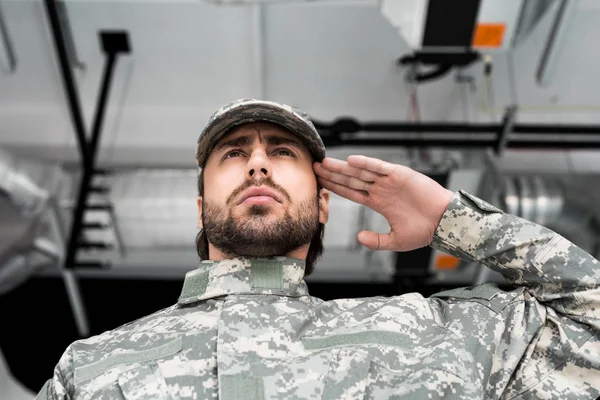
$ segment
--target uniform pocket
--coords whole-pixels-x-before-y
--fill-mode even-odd
[[[450,371],[443,362],[437,363],[405,365],[397,369],[392,369],[382,360],[365,350],[349,348],[336,348],[331,350],[335,354],[332,358],[322,398],[327,399],[359,399],[379,400],[388,399],[470,399],[483,397],[481,389],[476,386],[476,380],[469,376],[464,376],[465,371]]]
[[[325,379],[322,399],[334,399],[338,400],[363,399],[365,394],[369,379],[369,370],[372,357],[366,352],[349,348],[338,348],[330,350],[332,354],[328,373]]]
[[[482,394],[473,382],[467,381],[462,377],[445,369],[434,366],[426,367],[415,366],[400,370],[390,370],[385,366],[374,361],[370,362],[367,381],[365,387],[363,399],[375,400],[396,398],[409,399],[470,399],[481,398]]]
[[[131,369],[119,375],[118,385],[125,400],[168,400],[172,399],[169,393],[165,380],[160,371],[156,363],[143,364],[136,368]]]

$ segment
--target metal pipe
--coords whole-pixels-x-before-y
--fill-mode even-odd
[[[351,118],[340,118],[329,123],[317,120],[313,120],[314,126],[320,131],[323,136],[330,136],[341,133],[371,132],[386,133],[437,133],[441,134],[456,133],[493,133],[497,134],[501,133],[504,128],[503,123],[415,123],[384,121],[361,122]],[[540,124],[526,124],[514,124],[512,128],[512,133],[518,134],[522,133],[533,134],[565,134],[598,135],[600,138],[600,125]]]
[[[424,138],[420,139],[396,138],[385,139],[377,138],[346,138],[342,140],[330,140],[323,137],[323,142],[329,149],[338,146],[362,146],[366,147],[373,146],[392,146],[415,147],[429,146],[432,147],[438,147],[473,148],[492,147],[496,143],[495,139],[483,140],[461,139],[452,140],[432,139],[429,140]]]
[[[117,216],[114,207],[111,207],[108,211],[112,222],[112,226],[114,231],[115,238],[117,242],[119,252],[122,257],[126,256],[126,252],[125,243],[121,229],[117,221]]]
[[[67,7],[64,0],[58,0],[57,4],[57,14],[59,15],[61,26],[64,28],[62,32],[66,51],[71,65],[75,68],[77,68],[81,70],[85,70],[85,65],[79,59],[74,41],[70,23],[68,15]]]
[[[517,106],[513,106],[507,107],[503,121],[503,128],[498,138],[498,142],[496,146],[495,150],[498,155],[502,155],[506,146],[509,141],[513,128],[516,117]]]
[[[513,133],[534,134],[567,134],[600,135],[600,126],[596,125],[546,125],[522,124],[518,124],[513,127]]]
[[[313,123],[318,130],[322,130],[325,135],[329,132],[336,133],[374,132],[389,133],[455,133],[499,133],[502,128],[501,124],[477,124],[439,123],[421,123],[391,122],[372,122],[362,123],[356,120],[349,118],[335,120],[332,124],[313,120]]]
[[[80,337],[88,337],[90,333],[89,321],[82,297],[77,278],[72,271],[64,268],[65,254],[64,250],[59,253],[57,262],[65,287],[77,329]],[[57,243],[60,249],[66,249],[65,236],[65,231],[60,214],[60,207],[52,198],[49,203],[49,209],[48,213],[51,235]]]
[[[9,36],[8,27],[5,21],[3,15],[1,7],[0,10],[0,55],[4,62],[2,63],[4,68],[7,73],[13,73],[16,69],[17,61],[15,52]]]
[[[82,162],[85,163],[88,158],[88,153],[85,127],[82,113],[78,97],[76,83],[70,66],[68,54],[64,40],[64,36],[61,27],[57,4],[55,0],[45,0],[45,4],[46,10],[50,24],[53,40],[59,64],[59,71],[62,78],[64,90],[69,107],[70,116],[74,127]]]
[[[466,138],[446,139],[427,139],[425,135],[424,137],[418,139],[414,138],[367,138],[363,137],[357,138],[349,137],[339,138],[323,137],[322,139],[325,145],[330,148],[341,146],[355,146],[372,147],[389,146],[412,147],[421,147],[425,146],[432,147],[457,148],[479,148],[496,147],[497,139],[485,139],[475,140]],[[559,141],[518,140],[513,138],[512,141],[506,144],[506,148],[535,149],[577,149],[581,148],[592,149],[600,149],[600,139],[596,141],[583,140]]]
[[[536,76],[538,84],[542,86],[547,86],[554,77],[559,58],[565,46],[565,42],[571,26],[574,16],[579,4],[579,0],[561,0],[543,52],[541,57]]]
[[[598,141],[580,140],[546,141],[528,140],[514,140],[506,146],[510,148],[533,149],[554,149],[558,150],[571,149],[600,149],[600,137]]]
[[[95,166],[95,161],[98,150],[98,144],[104,120],[104,116],[106,109],[106,104],[109,96],[114,69],[117,59],[117,54],[108,52],[103,76],[101,89],[99,94],[96,111],[91,134],[89,167]],[[92,175],[90,170],[90,178],[87,183],[90,184],[87,189],[91,186],[91,179]]]

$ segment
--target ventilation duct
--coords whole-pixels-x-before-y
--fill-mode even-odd
[[[45,232],[45,221],[43,216],[50,199],[51,193],[48,189],[58,183],[57,174],[58,170],[49,166],[18,158],[6,151],[0,149],[0,295],[9,291],[19,285],[32,275],[39,266],[30,263],[30,257],[32,253],[43,253],[38,248],[38,243]],[[39,180],[34,178],[36,170]],[[42,181],[46,186],[40,185]]]
[[[37,185],[26,172],[27,166],[11,154],[1,149],[0,150],[0,190],[6,194],[14,205],[24,214],[31,214],[36,212],[44,203],[48,197],[48,192]]]

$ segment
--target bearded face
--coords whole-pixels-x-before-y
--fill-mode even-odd
[[[259,181],[248,181],[233,192],[224,205],[205,200],[203,204],[203,225],[208,241],[221,251],[231,257],[240,256],[260,258],[265,257],[284,256],[303,245],[310,242],[319,227],[318,212],[318,198],[316,194],[301,200],[296,204],[289,202],[290,197],[282,187],[276,184],[269,178],[265,178]],[[281,194],[286,200],[286,205],[275,202],[260,204],[250,204],[240,207],[236,204],[236,200],[243,191],[253,187],[267,187]]]
[[[282,256],[305,259],[312,239],[321,231],[320,224],[325,224],[328,218],[329,197],[327,190],[318,191],[316,177],[312,168],[312,155],[295,135],[274,124],[258,122],[245,124],[233,129],[216,144],[210,154],[203,170],[203,190],[198,200],[200,220],[199,224],[207,238],[210,259],[221,259],[237,257],[264,258]]]

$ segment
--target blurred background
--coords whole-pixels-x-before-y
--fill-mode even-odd
[[[50,376],[62,352],[72,341],[108,330],[176,303],[185,273],[196,268],[196,171],[193,154],[198,136],[213,110],[237,98],[253,97],[281,102],[301,108],[312,117],[332,157],[362,154],[409,166],[424,173],[451,190],[463,189],[511,213],[552,228],[598,258],[600,231],[600,53],[597,42],[600,31],[600,2],[593,0],[310,0],[113,0],[0,0],[0,388],[3,399],[31,398]],[[400,294],[417,291],[426,296],[443,289],[487,282],[505,283],[502,277],[481,265],[465,262],[428,248],[405,253],[371,252],[357,244],[356,234],[364,228],[386,233],[387,221],[370,210],[332,194],[330,220],[325,229],[325,253],[307,282],[312,295],[326,299]]]

